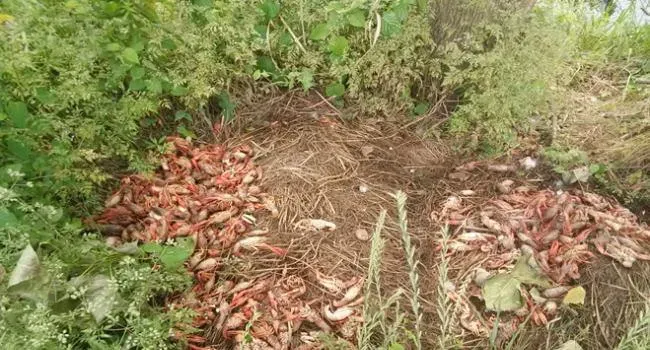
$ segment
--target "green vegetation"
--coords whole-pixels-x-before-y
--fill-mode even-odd
[[[83,235],[80,217],[90,214],[101,204],[98,190],[110,183],[113,170],[151,171],[154,157],[166,148],[163,135],[175,132],[192,138],[205,123],[230,122],[235,117],[238,97],[246,93],[246,86],[271,84],[283,88],[318,89],[349,117],[372,115],[415,115],[429,118],[443,114],[442,105],[452,106],[444,128],[448,135],[459,136],[470,149],[494,154],[508,150],[531,128],[530,119],[536,116],[547,129],[552,122],[545,117],[571,107],[566,91],[588,85],[595,77],[623,82],[622,101],[647,102],[650,47],[650,26],[634,24],[625,13],[613,21],[606,14],[587,19],[581,2],[541,2],[530,11],[526,1],[457,0],[349,0],[177,1],[5,0],[0,2],[0,283],[0,343],[9,348],[62,349],[68,346],[97,349],[137,348],[158,349],[175,347],[167,335],[170,327],[188,316],[181,310],[163,312],[159,296],[183,288],[189,281],[183,270],[164,262],[180,259],[190,247],[135,247],[129,252],[116,252],[91,234]],[[637,133],[616,143],[608,158],[589,160],[591,156],[570,143],[553,145],[545,154],[562,173],[578,165],[609,164],[613,173],[634,176],[634,198],[647,198],[650,143],[646,106],[638,114],[642,117],[628,128]],[[385,346],[402,341],[402,315],[390,323],[385,319],[387,310],[400,309],[395,296],[383,300],[379,294],[379,273],[373,262],[381,256],[381,220],[375,233],[367,293],[367,322],[359,342],[382,333]],[[418,314],[416,263],[405,226],[402,232],[412,274],[412,311]],[[420,341],[417,316],[412,337],[418,349]],[[112,304],[97,311],[94,300],[111,300]],[[208,116],[205,111],[210,106],[219,108],[220,116]],[[454,342],[445,327],[441,345]],[[439,308],[450,314],[448,301],[440,300]],[[612,179],[602,176],[598,180],[610,186]],[[29,265],[16,268],[21,256]],[[604,168],[593,168],[593,173],[604,174]],[[627,191],[616,185],[614,191]]]

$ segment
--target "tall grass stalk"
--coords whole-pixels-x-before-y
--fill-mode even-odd
[[[382,210],[379,215],[371,239],[371,247],[369,257],[368,276],[366,284],[364,288],[364,305],[363,309],[364,325],[359,329],[358,340],[358,347],[360,350],[373,349],[371,338],[376,328],[381,326],[382,317],[379,309],[376,305],[381,305],[380,280],[381,259],[384,247],[384,242],[381,235],[385,222],[386,214],[386,210]]]
[[[422,333],[421,327],[423,315],[421,311],[421,306],[419,301],[420,293],[420,287],[418,269],[419,262],[415,258],[415,248],[411,243],[411,238],[408,229],[406,203],[407,197],[404,192],[398,191],[394,196],[397,204],[398,220],[402,241],[409,270],[409,278],[412,291],[410,301],[411,307],[415,318],[414,323],[414,328],[413,341],[416,349],[422,349],[422,345],[421,341]]]
[[[437,303],[436,307],[438,316],[440,321],[440,335],[438,341],[439,349],[446,349],[451,346],[452,336],[452,332],[451,328],[453,323],[454,314],[453,309],[453,304],[449,297],[446,289],[446,285],[448,282],[448,273],[449,265],[448,248],[449,236],[448,227],[443,227],[440,232],[440,243],[441,247],[440,256],[440,261],[438,271]]]

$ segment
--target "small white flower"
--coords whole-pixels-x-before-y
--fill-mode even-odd
[[[7,169],[7,172],[10,177],[17,179],[19,179],[25,176],[25,174],[19,171],[12,169]]]

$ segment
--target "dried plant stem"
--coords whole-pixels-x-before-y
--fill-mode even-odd
[[[421,327],[423,315],[421,311],[421,306],[419,301],[420,293],[420,287],[418,269],[419,262],[415,258],[415,247],[413,247],[408,229],[406,203],[407,197],[404,192],[398,191],[394,196],[397,203],[398,219],[399,226],[401,233],[402,242],[404,247],[405,255],[409,269],[409,276],[412,292],[410,300],[411,307],[415,317],[414,324],[414,332],[413,341],[416,349],[422,349],[422,345],[421,341],[422,335]]]

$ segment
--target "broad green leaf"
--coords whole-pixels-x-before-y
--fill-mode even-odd
[[[400,32],[401,30],[401,24],[400,20],[398,16],[395,12],[391,11],[386,11],[382,17],[382,24],[381,33],[383,36],[390,37]]]
[[[104,12],[106,15],[113,16],[117,16],[121,10],[121,6],[115,1],[110,1],[104,5]]]
[[[486,308],[489,310],[498,312],[505,311],[512,311],[521,308],[523,305],[519,288],[520,288],[520,284],[519,280],[513,277],[511,273],[505,273],[496,275],[488,279],[482,289],[482,293],[485,300]]]
[[[254,26],[255,31],[259,34],[262,39],[266,40],[267,27],[266,25],[258,24]]]
[[[5,227],[12,226],[18,223],[18,219],[16,217],[9,209],[5,208],[0,208],[0,228]]]
[[[163,89],[161,81],[157,79],[150,79],[145,81],[146,86],[147,90],[157,95],[162,93]]]
[[[396,2],[392,7],[391,5],[391,11],[395,13],[397,17],[400,21],[404,21],[408,17],[410,1],[401,0]]]
[[[330,31],[330,29],[327,23],[320,23],[322,24],[317,24],[311,31],[310,35],[310,39],[316,41],[325,39],[328,35]]]
[[[168,37],[165,37],[161,42],[161,46],[166,49],[169,50],[173,50],[177,48],[177,46],[174,40]]]
[[[264,0],[264,1],[260,6],[265,15],[266,20],[269,21],[273,19],[278,16],[280,9],[280,5],[277,1],[271,0]]]
[[[175,269],[183,265],[184,262],[188,259],[192,252],[192,250],[186,247],[182,246],[166,246],[160,254],[159,258],[164,266],[169,269]]]
[[[257,59],[257,67],[262,71],[273,73],[278,71],[274,63],[270,56],[259,56]]]
[[[126,47],[122,52],[122,58],[127,62],[133,64],[138,64],[140,63],[137,51],[130,47]]]
[[[118,289],[117,284],[112,282],[110,278],[104,275],[96,275],[91,278],[87,285],[87,290],[85,295],[87,311],[92,314],[96,322],[100,323],[105,317],[109,315],[114,306],[116,305],[118,297]]]
[[[29,147],[23,143],[19,141],[13,139],[9,139],[5,142],[10,153],[14,155],[17,158],[23,160],[28,160],[31,156],[31,151]]]
[[[405,350],[405,347],[402,345],[398,343],[392,343],[389,347],[388,349],[391,350]]]
[[[539,286],[543,288],[547,288],[551,286],[550,281],[544,277],[537,271],[530,266],[527,261],[527,258],[521,257],[517,262],[512,272],[512,276],[520,282],[524,284],[535,285]]]
[[[37,276],[40,268],[40,264],[39,259],[37,255],[32,246],[28,244],[23,250],[15,268],[14,269],[11,274],[8,283],[8,287],[11,287],[17,285],[22,282],[30,280]]]
[[[177,121],[182,120],[184,119],[189,121],[192,122],[192,116],[186,111],[178,111],[175,113],[174,120]]]
[[[171,91],[171,95],[176,96],[182,96],[186,95],[189,91],[190,90],[186,87],[180,86],[174,86]]]
[[[160,254],[158,253],[162,252],[163,248],[160,244],[152,242],[150,242],[142,245],[138,248],[144,252],[149,253]]]
[[[574,340],[570,340],[568,341],[567,341],[561,345],[555,350],[583,350],[583,348]]]
[[[282,33],[279,38],[278,41],[279,46],[284,47],[290,47],[294,45],[295,43],[292,37],[289,33],[285,31],[285,32]]]
[[[413,110],[413,114],[417,116],[421,116],[423,115],[429,110],[430,104],[426,102],[421,102],[416,105]]]
[[[29,114],[26,104],[22,102],[18,101],[9,102],[6,108],[6,112],[9,116],[14,126],[18,128],[25,128],[27,125],[27,121]]]
[[[55,97],[49,89],[42,87],[38,87],[40,88],[36,88],[36,96],[39,101],[40,102],[44,104],[50,104],[55,102]]]
[[[234,119],[235,115],[235,111],[236,105],[230,98],[229,94],[222,92],[218,97],[218,103],[225,121],[230,121]]]
[[[177,126],[176,130],[182,137],[187,138],[194,138],[195,136],[195,135],[191,130],[187,129],[187,127],[183,124],[181,124]]]
[[[106,50],[112,52],[116,52],[120,50],[121,49],[121,45],[118,43],[110,43],[105,46]]]
[[[145,89],[146,88],[146,84],[144,80],[140,79],[134,79],[133,81],[132,79],[129,85],[129,90],[134,91],[141,91]]]
[[[325,93],[327,97],[336,97],[343,96],[345,92],[345,87],[342,83],[338,82],[335,82],[330,84],[326,87]]]
[[[366,17],[365,12],[362,10],[358,9],[352,11],[347,14],[347,19],[349,24],[355,27],[357,27],[361,28],[365,27]]]
[[[331,53],[337,56],[342,56],[347,52],[349,48],[349,43],[348,41],[345,37],[341,36],[337,36],[332,38],[329,42],[328,49]]]
[[[130,74],[133,79],[137,79],[142,78],[145,74],[145,70],[143,67],[139,66],[135,66],[130,70]]]
[[[579,304],[584,305],[584,301],[585,299],[586,293],[585,289],[581,286],[577,286],[569,290],[563,299],[562,304],[566,305],[573,304]]]
[[[304,91],[306,91],[310,89],[310,88],[314,86],[313,75],[312,71],[307,70],[303,70],[300,74],[298,78],[298,79],[302,86]]]

